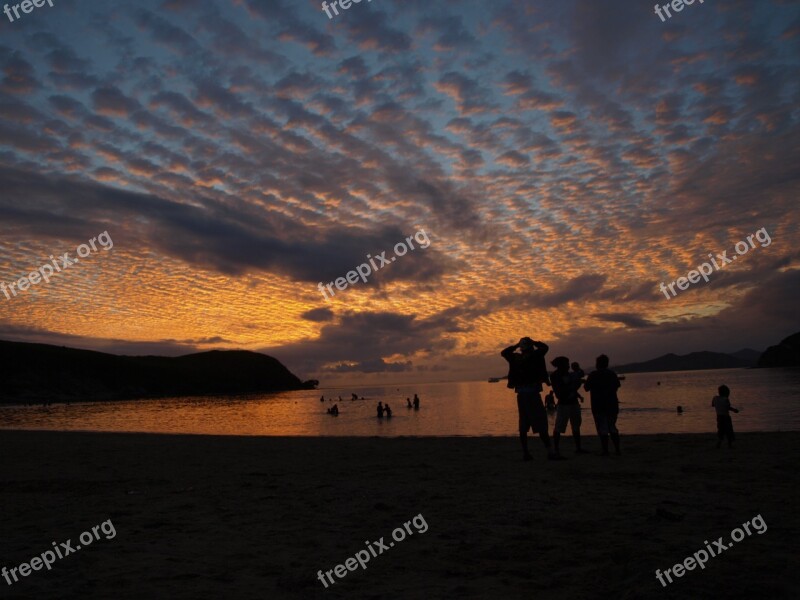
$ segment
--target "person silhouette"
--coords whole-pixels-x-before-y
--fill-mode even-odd
[[[387,418],[391,418],[392,416],[392,411],[388,403],[384,406],[385,415]]]
[[[407,403],[407,408],[410,409],[412,408],[412,404],[410,398],[407,397],[406,399]]]
[[[324,396],[323,394],[320,399],[320,402],[324,402],[325,401]]]
[[[415,410],[419,410],[420,404],[420,400],[417,394],[416,393],[414,394],[413,405]]]
[[[533,459],[528,449],[527,433],[530,428],[534,434],[538,433],[547,451],[549,460],[560,460],[559,456],[552,451],[548,430],[547,415],[541,399],[542,383],[550,383],[546,367],[545,356],[549,348],[545,343],[524,336],[517,344],[504,348],[500,355],[509,363],[508,386],[516,391],[519,417],[519,437],[523,452],[523,460],[528,461]]]
[[[385,410],[383,405],[380,401],[377,406],[377,418],[382,419],[384,415],[384,410]]]
[[[553,433],[555,452],[559,454],[560,435],[566,432],[567,423],[570,423],[576,453],[587,453],[581,446],[581,440],[580,427],[582,422],[581,409],[578,399],[577,391],[581,384],[579,379],[569,372],[569,361],[567,357],[559,356],[552,360],[551,364],[557,368],[550,375],[553,390],[558,400],[557,411]]]
[[[591,408],[597,430],[602,446],[602,455],[609,456],[608,445],[608,438],[611,437],[617,455],[621,455],[619,432],[616,426],[619,409],[619,401],[617,395],[617,390],[621,385],[617,374],[608,368],[609,358],[604,354],[597,357],[596,362],[596,370],[589,375],[583,388],[591,393]]]
[[[718,387],[718,395],[712,399],[712,407],[715,408],[717,417],[718,439],[717,448],[720,448],[724,438],[727,438],[728,446],[730,449],[734,440],[734,432],[730,412],[739,413],[738,409],[732,407],[730,403],[730,389],[725,384]]]

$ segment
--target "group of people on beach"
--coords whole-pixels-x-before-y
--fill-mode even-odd
[[[621,454],[619,432],[616,425],[619,409],[617,391],[621,386],[619,377],[609,366],[609,358],[604,354],[597,357],[594,371],[587,377],[576,361],[571,363],[566,356],[558,356],[551,361],[554,371],[548,373],[545,357],[549,349],[547,344],[524,336],[518,343],[503,350],[500,355],[509,363],[508,386],[516,391],[519,416],[519,435],[525,461],[533,460],[528,448],[527,432],[538,433],[547,451],[549,460],[563,460],[560,451],[560,435],[565,433],[568,422],[571,426],[576,453],[586,453],[581,444],[581,406],[583,399],[579,392],[581,387],[590,393],[592,414],[596,430],[602,444],[602,455],[609,456],[609,438],[617,455]],[[719,395],[713,398],[712,405],[716,410],[718,431],[718,448],[725,438],[731,447],[734,436],[730,412],[739,412],[730,405],[728,386],[723,385],[718,388]],[[547,408],[552,408],[552,395],[558,400],[552,444],[548,432],[547,413],[541,397],[543,383],[552,387]]]
[[[533,460],[528,448],[527,431],[538,433],[547,451],[549,460],[561,460],[560,447],[560,436],[570,424],[577,453],[587,453],[582,447],[580,430],[582,419],[580,403],[584,400],[579,393],[581,386],[591,394],[591,406],[596,428],[601,441],[604,456],[609,454],[609,437],[613,443],[616,454],[620,454],[620,439],[616,423],[619,410],[619,404],[616,391],[621,385],[616,374],[608,368],[609,360],[605,354],[596,359],[596,369],[587,377],[576,361],[571,364],[566,356],[558,356],[550,362],[556,368],[552,373],[548,373],[545,357],[550,347],[543,342],[523,336],[518,343],[502,350],[501,355],[509,364],[508,387],[516,391],[519,416],[519,435],[525,461]],[[552,386],[552,394],[558,400],[552,446],[548,431],[547,414],[541,398],[543,383]]]
[[[563,460],[560,450],[560,438],[570,424],[576,454],[589,453],[582,446],[581,430],[583,397],[580,393],[581,388],[590,393],[590,406],[596,430],[601,443],[603,456],[610,455],[609,440],[616,455],[621,455],[620,436],[617,424],[619,405],[617,390],[621,387],[620,378],[609,366],[609,357],[603,353],[595,359],[595,369],[587,377],[578,362],[571,362],[567,356],[558,356],[550,361],[555,370],[549,373],[545,357],[550,347],[543,342],[524,337],[515,344],[504,349],[500,354],[509,364],[507,387],[516,391],[519,421],[519,437],[525,462],[532,460],[528,445],[528,430],[539,436],[546,449],[549,460]],[[730,412],[740,412],[730,404],[730,388],[722,384],[712,402],[717,415],[718,449],[726,438],[729,448],[735,439]],[[378,402],[376,409],[378,419],[392,418],[392,410],[388,403]],[[549,434],[547,411],[556,411],[552,442]],[[413,400],[406,398],[408,409],[420,410],[420,399],[415,392]],[[338,403],[326,411],[335,417],[339,414]],[[548,384],[551,388],[542,403],[543,384]],[[358,396],[353,392],[352,400],[359,400]],[[325,402],[324,394],[319,401]],[[678,413],[684,412],[679,405]]]

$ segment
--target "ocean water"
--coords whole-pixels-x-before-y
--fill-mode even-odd
[[[0,406],[0,428],[229,435],[300,436],[516,436],[517,416],[515,395],[504,383],[466,382],[301,391],[245,397],[183,398],[100,403],[80,403],[27,406]],[[727,369],[721,370],[628,374],[619,393],[621,405],[618,427],[623,434],[684,433],[715,432],[715,413],[710,404],[719,384],[731,387],[731,404],[742,412],[732,415],[735,431],[800,431],[800,369]],[[376,402],[389,403],[394,411],[392,419],[376,419]],[[594,434],[587,392],[583,415],[583,433]],[[405,399],[417,393],[421,399],[421,410],[407,409]],[[338,417],[329,416],[325,410],[334,404],[326,398],[335,398],[341,412]],[[353,392],[367,400],[350,401]],[[677,405],[683,406],[683,414],[677,414]],[[324,394],[327,402],[318,400]]]

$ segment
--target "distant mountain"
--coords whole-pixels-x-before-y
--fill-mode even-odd
[[[659,357],[648,361],[617,366],[612,368],[619,373],[652,372],[712,369],[737,368],[750,367],[754,366],[759,355],[757,351],[746,349],[733,354],[718,353],[705,351],[695,352],[681,356],[671,353]]]
[[[787,367],[800,366],[800,331],[784,339],[778,345],[769,347],[761,356],[758,362],[758,367]]]
[[[730,355],[745,361],[749,362],[751,366],[755,366],[762,354],[762,352],[757,350],[746,348],[733,353],[729,353]]]
[[[172,358],[152,356],[130,357],[49,345],[0,341],[0,402],[110,400],[173,396],[242,394],[302,389],[311,386],[303,383],[275,358],[249,351],[211,351]]]

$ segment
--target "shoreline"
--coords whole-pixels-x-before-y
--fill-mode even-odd
[[[0,436],[4,433],[22,433],[115,436],[134,436],[190,438],[253,439],[291,440],[501,440],[505,439],[518,441],[518,435],[362,435],[292,435],[228,434],[182,433],[168,432],[86,430],[78,429],[17,429],[0,427]],[[680,438],[700,438],[716,440],[717,435],[716,430],[707,432],[669,433],[630,433],[620,432],[620,437],[624,439],[659,438],[663,437]],[[768,431],[735,431],[736,440],[741,436],[782,435],[800,434],[800,430],[770,430]],[[587,432],[584,428],[581,437],[585,441],[599,438],[593,429]],[[538,436],[528,432],[529,444],[540,445]],[[571,445],[572,434],[569,430],[560,437],[568,440]],[[552,427],[548,432],[552,441]]]

